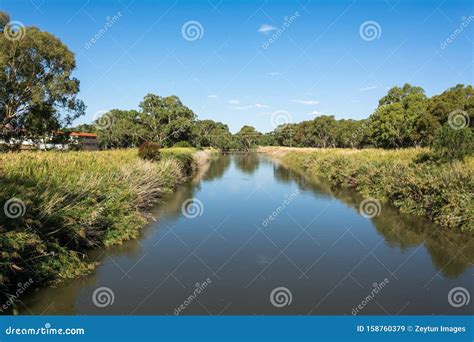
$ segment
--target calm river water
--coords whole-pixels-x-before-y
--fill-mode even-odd
[[[422,219],[400,214],[395,209],[383,206],[378,216],[366,219],[358,210],[361,198],[352,192],[331,190],[327,185],[310,180],[259,154],[224,156],[213,162],[205,172],[180,187],[151,213],[157,219],[144,229],[140,238],[117,247],[91,253],[91,257],[102,263],[93,274],[58,286],[40,289],[25,298],[20,306],[20,314],[203,314],[314,314],[471,314],[473,310],[472,300],[466,304],[465,293],[474,293],[473,272],[474,246],[471,234],[454,234]]]

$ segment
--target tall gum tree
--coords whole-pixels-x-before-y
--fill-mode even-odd
[[[70,124],[75,119],[84,114],[85,107],[83,101],[76,99],[79,91],[79,81],[71,75],[76,66],[74,54],[56,37],[35,27],[25,27],[22,33],[13,38],[7,34],[0,34],[0,135],[7,139],[14,136],[28,137],[34,139],[66,126]],[[8,15],[0,12],[0,28],[3,32]]]

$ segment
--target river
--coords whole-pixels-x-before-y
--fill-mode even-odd
[[[362,198],[353,192],[332,189],[326,184],[309,179],[269,158],[256,154],[223,156],[213,162],[194,179],[182,185],[150,213],[154,219],[143,230],[140,238],[109,249],[91,252],[90,257],[101,263],[93,274],[52,287],[38,289],[24,298],[19,305],[20,314],[118,314],[122,315],[231,314],[314,314],[383,314],[472,314],[473,303],[464,303],[453,295],[461,287],[461,295],[473,292],[474,248],[472,234],[453,233],[421,218],[401,214],[394,208],[382,205],[379,215],[369,219],[360,214],[358,209]]]

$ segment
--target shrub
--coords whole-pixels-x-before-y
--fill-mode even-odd
[[[190,153],[183,153],[177,152],[179,153],[167,153],[163,156],[168,159],[176,160],[180,166],[184,174],[189,175],[191,174],[196,167],[193,155]]]
[[[141,159],[153,161],[159,161],[161,157],[160,149],[160,145],[157,143],[146,141],[148,142],[145,142],[140,146],[138,151],[138,155]]]
[[[180,141],[176,143],[172,146],[176,148],[182,147],[187,148],[189,148],[193,146],[187,141]]]
[[[197,150],[193,148],[174,147],[172,148],[166,148],[161,150],[161,154],[163,159],[171,159],[177,161],[181,168],[184,174],[189,175],[196,169],[197,165],[193,155]]]
[[[444,126],[436,132],[432,145],[434,155],[437,160],[448,162],[458,160],[464,160],[468,156],[472,154],[474,150],[474,139],[472,129],[468,127],[456,130],[448,126]]]

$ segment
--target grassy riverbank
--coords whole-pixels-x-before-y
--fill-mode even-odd
[[[386,150],[374,149],[358,150],[344,149],[325,149],[269,147],[261,147],[259,151],[281,159],[285,164],[301,169],[311,176],[318,177],[330,181],[333,186],[354,188],[365,197],[370,197],[393,205],[404,212],[427,217],[439,224],[448,228],[466,231],[474,231],[474,204],[473,200],[474,178],[474,157],[470,157],[464,162],[458,162],[443,164],[416,162],[418,156],[425,151],[421,149]]]
[[[213,152],[184,148],[162,149],[162,159],[158,162],[146,161],[138,158],[136,149],[93,152],[28,152],[0,154],[0,219],[0,297],[16,287],[18,282],[24,283],[31,278],[35,286],[50,282],[74,277],[85,273],[94,267],[85,257],[84,252],[92,248],[113,245],[138,236],[140,228],[148,221],[143,211],[172,190],[174,186],[185,179],[187,173],[198,168]]]

